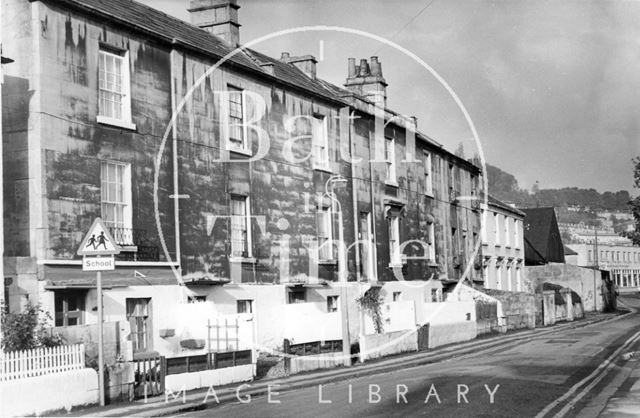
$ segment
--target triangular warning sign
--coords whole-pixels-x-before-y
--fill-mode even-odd
[[[100,218],[96,218],[89,231],[83,240],[81,245],[77,252],[78,255],[86,256],[111,255],[120,253],[121,249],[115,242]]]

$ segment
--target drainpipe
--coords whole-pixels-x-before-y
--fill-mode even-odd
[[[356,276],[357,281],[361,282],[362,273],[359,269],[360,265],[360,260],[359,247],[363,244],[359,242],[359,214],[357,202],[357,195],[355,165],[354,160],[356,151],[354,141],[354,129],[350,111],[346,106],[344,114],[341,110],[342,116],[346,113],[348,123],[347,127],[349,134],[347,139],[349,144],[350,150],[351,160],[350,164],[351,172],[352,200],[353,219],[354,227],[354,239],[357,244],[355,247],[355,254]],[[342,121],[343,117],[339,119]]]
[[[175,261],[177,264],[177,270],[181,277],[182,274],[181,267],[180,229],[179,210],[179,201],[180,197],[179,193],[178,160],[178,140],[175,113],[177,108],[176,101],[176,86],[174,69],[175,65],[174,57],[177,52],[174,50],[170,53],[171,58],[170,63],[171,67],[170,71],[171,83],[172,129],[172,153],[173,185],[174,221],[175,245]]]

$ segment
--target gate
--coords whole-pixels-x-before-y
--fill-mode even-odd
[[[424,325],[418,329],[417,336],[418,351],[426,350],[430,347],[428,347],[429,343],[429,324]]]
[[[136,399],[143,398],[150,396],[155,396],[163,394],[165,389],[166,361],[164,356],[154,356],[150,357],[133,359],[134,371],[134,396]]]

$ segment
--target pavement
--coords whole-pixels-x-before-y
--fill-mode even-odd
[[[535,338],[560,332],[567,332],[593,324],[619,320],[632,313],[622,315],[616,314],[588,313],[586,318],[578,321],[563,323],[550,327],[522,330],[444,347],[432,350],[389,357],[353,366],[321,370],[279,378],[259,380],[247,383],[241,387],[242,396],[250,395],[254,397],[266,395],[271,387],[278,387],[280,391],[295,390],[374,375],[396,372],[403,369],[443,362],[456,358],[463,358],[467,356],[475,356],[485,351],[489,353],[504,350],[521,345]],[[178,394],[167,393],[163,396],[139,400],[130,403],[109,405],[104,407],[93,407],[63,412],[59,415],[74,416],[164,416],[194,413],[216,405],[231,401],[237,402],[237,391],[240,385],[236,384],[229,386],[195,390]],[[634,408],[630,398],[621,392],[619,402],[611,400],[610,405],[611,416],[615,416],[620,408]],[[629,375],[629,379],[635,379],[635,384],[631,386],[634,394],[640,395],[638,384],[638,369]]]
[[[640,416],[640,351],[635,351],[627,354],[630,358],[626,367],[622,372],[625,378],[617,391],[608,401],[603,409],[598,416],[605,418],[632,417],[636,417]]]

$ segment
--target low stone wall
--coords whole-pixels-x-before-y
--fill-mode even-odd
[[[361,361],[364,361],[400,353],[418,351],[417,331],[413,330],[398,331],[380,334],[365,335],[360,338],[360,355]]]
[[[95,370],[88,368],[75,370],[21,379],[0,382],[0,406],[0,417],[12,416],[41,415],[47,412],[63,409],[70,410],[75,407],[99,403],[98,382],[98,376]]]
[[[484,292],[498,300],[502,306],[502,315],[507,330],[527,328],[534,328],[536,321],[536,304],[535,297],[532,293],[520,292],[513,292],[490,289],[485,289]]]
[[[433,348],[454,343],[468,341],[477,338],[477,327],[475,321],[467,321],[463,322],[439,323],[429,325],[429,333],[428,348]]]
[[[105,322],[103,327],[104,349],[104,359],[106,366],[105,387],[107,388],[105,396],[107,402],[126,401],[133,400],[134,372],[132,362],[133,356],[132,343],[129,339],[130,329],[129,323],[125,321],[118,322]],[[65,344],[74,344],[81,343],[85,345],[85,363],[87,367],[98,368],[98,329],[97,324],[89,324],[76,326],[52,328],[51,332],[61,336]]]
[[[294,356],[290,358],[289,368],[288,373],[293,374],[312,370],[332,368],[340,366],[344,364],[343,353],[341,352],[336,352],[334,353],[324,353],[315,355],[301,356]]]
[[[186,390],[219,386],[236,383],[250,381],[254,378],[256,372],[256,368],[255,364],[248,364],[231,367],[188,373],[169,375],[165,377],[165,389],[167,395],[171,395],[169,392],[175,393]]]
[[[602,311],[604,306],[604,300],[603,291],[608,292],[607,287],[603,285],[602,274],[600,271],[591,269],[568,264],[554,263],[541,266],[526,266],[527,286],[531,292],[542,293],[544,283],[554,284],[571,290],[577,293],[580,297],[582,305],[584,311]]]
[[[500,332],[500,327],[498,323],[498,319],[496,318],[494,319],[481,319],[477,320],[476,324],[477,334],[478,336],[491,333]]]

